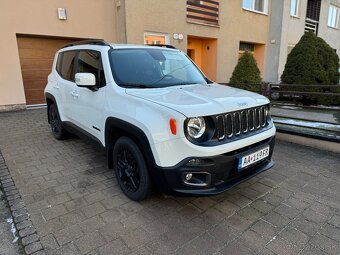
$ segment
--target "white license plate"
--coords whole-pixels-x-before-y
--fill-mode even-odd
[[[251,154],[244,156],[243,157],[239,159],[238,168],[239,170],[244,168],[264,159],[269,156],[270,147],[268,146],[264,148]]]

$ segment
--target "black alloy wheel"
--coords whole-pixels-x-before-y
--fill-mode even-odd
[[[126,189],[130,192],[136,192],[138,189],[140,185],[140,177],[139,168],[138,166],[135,158],[130,151],[126,148],[122,147],[118,152],[117,157],[117,169],[119,177]]]
[[[117,180],[122,190],[126,196],[133,200],[138,201],[142,200],[149,196],[151,192],[151,181],[145,161],[143,155],[138,147],[130,138],[126,137],[122,137],[118,139],[115,145],[113,153],[113,159],[115,172]]]
[[[65,139],[67,135],[67,131],[63,128],[62,124],[57,107],[55,104],[51,104],[48,109],[49,111],[49,119],[52,133],[56,139],[61,140]]]

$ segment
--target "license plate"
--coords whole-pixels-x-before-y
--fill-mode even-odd
[[[239,159],[238,168],[240,170],[253,164],[264,159],[269,156],[269,146],[268,146],[264,148],[251,154],[244,156],[243,157]]]

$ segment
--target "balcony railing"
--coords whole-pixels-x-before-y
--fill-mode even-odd
[[[196,23],[208,25],[214,25],[214,26],[218,25],[219,19],[219,0],[201,0],[203,1],[195,0],[188,0],[187,3],[187,21],[192,23]]]
[[[311,31],[317,35],[318,34],[318,30],[319,22],[308,18],[306,18],[305,23],[305,32],[309,32]]]

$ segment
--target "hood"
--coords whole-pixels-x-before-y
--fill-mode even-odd
[[[126,93],[132,96],[138,97],[164,106],[170,108],[183,114],[187,117],[205,116],[229,112],[261,105],[269,103],[269,100],[263,96],[255,93],[218,84],[209,84],[207,85],[195,84],[193,85],[177,86],[153,89],[126,89]]]

